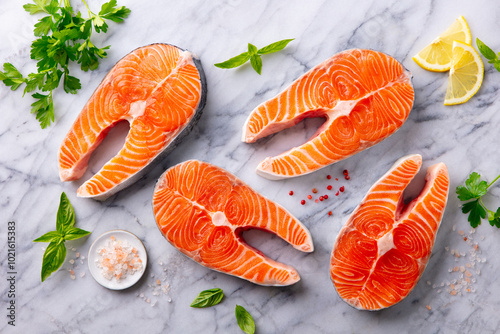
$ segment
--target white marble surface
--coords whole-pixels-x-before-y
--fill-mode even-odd
[[[454,107],[442,106],[448,75],[423,71],[410,58],[460,15],[465,15],[474,37],[479,37],[496,50],[500,50],[499,26],[500,8],[496,1],[353,1],[214,1],[144,1],[118,0],[133,11],[123,25],[110,24],[109,34],[95,43],[112,44],[108,57],[94,73],[73,72],[82,80],[83,89],[76,95],[67,95],[60,89],[56,95],[56,124],[43,131],[29,111],[31,99],[0,85],[0,205],[1,209],[0,250],[1,277],[7,276],[7,221],[15,221],[17,237],[16,328],[7,324],[8,285],[2,277],[1,290],[0,333],[240,333],[234,314],[235,304],[243,305],[254,317],[258,333],[479,333],[494,333],[499,331],[500,291],[499,231],[483,223],[472,236],[486,262],[475,263],[473,291],[451,296],[447,284],[460,278],[460,272],[449,272],[450,268],[471,263],[467,254],[472,248],[457,231],[462,230],[468,235],[470,230],[453,191],[473,169],[491,180],[500,172],[498,150],[500,118],[498,94],[500,87],[500,74],[487,64],[484,83],[478,94],[466,104]],[[174,152],[143,179],[103,203],[75,197],[76,188],[84,181],[60,183],[57,169],[57,151],[64,135],[99,82],[116,61],[133,49],[153,42],[167,42],[190,50],[201,57],[208,83],[208,98],[204,113],[194,130]],[[253,170],[261,160],[306,140],[320,124],[320,120],[308,120],[291,129],[254,144],[240,143],[241,127],[251,109],[280,91],[307,70],[337,52],[354,47],[375,49],[392,55],[412,71],[416,96],[414,108],[408,120],[396,134],[374,147],[314,174],[285,181],[268,181],[257,176]],[[419,284],[404,301],[386,310],[371,313],[355,310],[340,300],[331,283],[328,270],[330,253],[338,231],[369,188],[399,157],[411,153],[422,153],[425,167],[441,160],[448,165],[451,179],[451,195],[429,264]],[[156,180],[168,166],[193,158],[207,161],[229,170],[266,196],[285,206],[310,229],[315,243],[315,253],[303,254],[275,237],[262,232],[245,232],[246,239],[274,259],[294,266],[303,278],[297,285],[284,288],[263,287],[204,268],[182,255],[165,241],[155,225],[151,207],[152,192]],[[78,227],[93,231],[89,238],[70,244],[84,255],[97,235],[112,229],[126,229],[139,236],[148,250],[149,260],[146,275],[136,286],[124,291],[111,291],[102,287],[89,275],[85,260],[74,264],[76,279],[72,280],[68,271],[76,252],[71,251],[63,268],[40,284],[40,268],[44,246],[30,241],[54,227],[56,210],[61,191],[67,193],[76,211]],[[28,55],[34,19],[22,10],[22,2],[2,0],[0,16],[0,61],[13,63],[27,73],[35,67]],[[282,52],[264,57],[262,75],[257,75],[248,64],[237,70],[221,70],[212,65],[245,50],[247,41],[260,47],[283,38],[297,38]],[[346,192],[321,203],[298,204],[314,186],[324,190],[327,173],[342,180],[333,185],[345,185]],[[128,128],[120,126],[94,156],[85,178],[97,170],[117,149]],[[208,309],[193,309],[188,306],[199,291],[214,287],[222,288],[226,296],[221,304]],[[156,278],[170,284],[169,293],[153,296]],[[496,187],[487,201],[493,206],[500,204],[499,192]],[[341,179],[343,169],[350,170],[351,181]],[[451,254],[452,249],[467,255],[457,258]],[[88,3],[95,9],[100,1],[95,0]]]

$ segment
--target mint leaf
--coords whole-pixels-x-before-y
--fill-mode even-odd
[[[478,47],[479,50],[483,56],[489,60],[494,60],[498,59],[498,58],[494,51],[486,45],[478,38],[476,38],[476,43]]]
[[[294,40],[295,39],[285,39],[268,45],[258,50],[258,54],[267,54],[276,52],[281,50],[285,48],[290,42]]]
[[[51,231],[46,233],[40,237],[32,241],[35,242],[59,242],[62,238],[61,234],[59,232],[55,231]]]
[[[245,308],[239,305],[236,305],[235,310],[235,315],[239,326],[245,333],[250,334],[254,334],[255,332],[255,325],[254,321],[252,317]]]
[[[190,306],[196,308],[201,308],[210,307],[220,303],[224,295],[223,294],[223,290],[219,288],[215,288],[213,289],[205,290],[199,293],[198,295],[193,301]]]
[[[259,55],[255,54],[251,56],[250,61],[251,64],[255,71],[260,75],[261,75],[262,63],[261,57]]]
[[[54,272],[58,270],[64,262],[66,255],[67,251],[65,246],[63,242],[51,242],[44,253],[41,274],[41,280],[42,282]]]
[[[74,226],[75,222],[75,215],[74,210],[65,193],[64,192],[61,194],[59,207],[57,212],[56,225],[56,229],[63,237],[66,233],[65,231],[69,229]]]
[[[73,240],[78,239],[85,236],[89,235],[91,232],[81,229],[74,227],[69,227],[65,232],[64,236],[64,240]]]

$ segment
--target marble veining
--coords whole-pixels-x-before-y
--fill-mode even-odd
[[[111,23],[108,34],[94,37],[96,45],[112,45],[107,57],[95,72],[84,73],[72,68],[84,87],[77,95],[66,95],[61,89],[55,92],[56,124],[42,131],[30,111],[31,99],[0,84],[0,217],[0,273],[7,278],[7,221],[16,221],[16,327],[7,324],[8,286],[3,278],[0,287],[1,310],[0,333],[240,333],[234,314],[235,304],[243,305],[254,317],[258,333],[494,333],[499,331],[500,289],[497,280],[500,274],[499,245],[500,231],[485,223],[472,232],[453,190],[474,169],[490,180],[500,173],[498,151],[500,119],[498,93],[500,86],[500,73],[487,63],[483,87],[468,103],[453,107],[442,106],[448,74],[427,72],[416,65],[410,58],[462,14],[467,20],[473,34],[498,51],[500,47],[498,35],[500,8],[495,1],[378,1],[248,1],[238,0],[146,1],[118,0],[133,12],[122,25]],[[100,81],[118,60],[137,47],[156,42],[166,42],[189,50],[201,58],[208,84],[207,103],[199,123],[178,147],[141,180],[102,203],[76,197],[76,189],[117,151],[129,129],[125,123],[116,127],[91,159],[88,171],[79,182],[60,183],[57,168],[57,152],[63,137]],[[286,88],[296,78],[334,54],[348,48],[366,48],[384,52],[398,59],[413,75],[415,105],[406,123],[392,136],[377,145],[350,158],[309,175],[282,181],[270,181],[257,176],[254,170],[260,161],[306,141],[323,121],[313,118],[252,144],[241,143],[241,128],[251,109]],[[401,156],[414,153],[423,155],[423,169],[442,160],[449,168],[451,184],[449,201],[429,264],[416,288],[401,303],[380,312],[364,312],[353,309],[339,298],[329,278],[329,256],[337,233],[373,183]],[[302,277],[299,283],[285,288],[263,287],[204,268],[178,252],[162,236],[155,225],[151,205],[152,191],[163,170],[187,159],[201,159],[226,169],[267,197],[283,205],[310,229],[316,249],[311,255],[297,251],[277,237],[258,231],[245,232],[244,239],[276,260],[294,266]],[[127,229],[142,239],[150,257],[146,273],[138,284],[125,291],[108,291],[93,280],[88,271],[85,257],[92,241],[102,233],[115,228]],[[33,239],[53,228],[60,192],[65,191],[75,208],[78,226],[93,232],[87,239],[70,242],[67,260],[62,269],[40,284],[40,270],[44,244],[32,243]],[[34,18],[24,12],[21,1],[3,1],[0,16],[0,62],[13,62],[25,75],[36,68],[29,56]],[[283,52],[264,56],[262,74],[258,76],[248,64],[234,70],[221,70],[212,65],[244,51],[248,41],[260,47],[284,38],[296,38]],[[474,243],[478,243],[479,260],[471,270],[473,291],[450,295],[449,286],[460,279]],[[345,192],[319,203],[299,204],[314,186],[325,192],[327,173],[338,178],[333,189],[345,185]],[[223,288],[225,297],[221,304],[206,310],[188,307],[199,291],[215,287]],[[486,201],[491,206],[500,205],[500,192],[496,186]],[[416,193],[424,182],[422,171],[407,191]],[[349,169],[351,180],[343,180],[342,170]],[[97,9],[102,1],[90,0],[88,5]],[[69,270],[74,269],[76,280],[70,278]],[[156,289],[157,278],[165,290]],[[84,7],[71,0],[81,11]]]

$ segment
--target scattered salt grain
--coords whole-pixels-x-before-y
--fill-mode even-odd
[[[74,264],[75,263],[74,259],[72,259],[68,262],[71,264]]]
[[[99,256],[97,260],[97,267],[101,269],[101,273],[106,279],[110,280],[114,277],[118,280],[125,278],[128,275],[133,275],[136,271],[141,271],[143,267],[141,258],[139,258],[137,249],[133,247],[126,241],[116,240],[114,236],[112,236],[106,241],[105,245],[97,250]]]
[[[85,276],[85,272],[81,272],[80,275],[81,279],[82,278]]]

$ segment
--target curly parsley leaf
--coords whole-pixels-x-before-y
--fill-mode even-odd
[[[94,70],[98,68],[99,60],[106,57],[109,46],[101,48],[95,46],[91,41],[92,33],[108,32],[107,20],[120,23],[130,14],[130,10],[124,6],[118,7],[116,0],[112,0],[102,5],[99,14],[93,13],[83,1],[88,10],[89,18],[83,18],[80,12],[74,12],[69,0],[32,0],[32,2],[24,5],[23,8],[32,15],[40,13],[46,14],[34,25],[34,34],[37,38],[32,42],[30,54],[30,58],[37,61],[37,72],[28,74],[25,78],[12,64],[8,63],[3,64],[4,71],[0,71],[0,80],[14,91],[22,85],[26,84],[23,95],[29,92],[39,91],[32,95],[36,100],[32,105],[31,110],[43,129],[47,127],[54,121],[53,91],[59,87],[62,80],[64,92],[72,94],[76,94],[81,87],[80,79],[70,75],[69,66],[70,62],[75,62],[81,65],[83,71]],[[41,94],[45,91],[49,94]]]
[[[260,49],[259,49],[254,45],[248,42],[248,51],[242,53],[223,62],[218,63],[214,64],[214,66],[225,69],[228,69],[238,67],[244,64],[249,60],[253,69],[260,75],[262,68],[262,60],[260,55],[272,53],[277,52],[285,48],[287,44],[294,39],[286,39],[271,44]]]
[[[492,186],[500,177],[500,175],[488,184],[485,180],[481,180],[481,175],[473,171],[465,182],[465,186],[461,185],[456,188],[456,193],[459,200],[465,202],[462,206],[462,211],[464,214],[468,214],[468,220],[473,229],[480,225],[482,220],[488,216],[488,220],[491,225],[500,228],[500,208],[495,212],[488,210],[482,201],[482,196],[486,195],[488,188]]]

